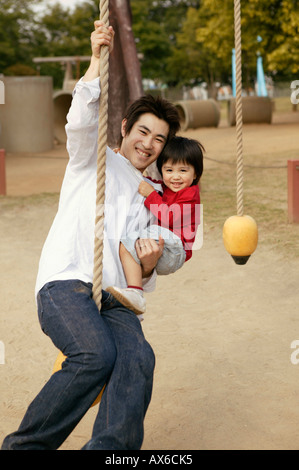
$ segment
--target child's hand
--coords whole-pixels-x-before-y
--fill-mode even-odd
[[[148,183],[146,181],[142,181],[139,186],[138,190],[140,194],[144,197],[148,197],[151,193],[155,191],[155,189]]]

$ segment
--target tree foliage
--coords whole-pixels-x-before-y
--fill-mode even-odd
[[[285,74],[298,74],[299,70],[299,5],[297,0],[282,0],[280,10],[281,14],[280,18],[281,26],[279,33],[275,37],[275,48],[268,55],[268,60],[269,70],[281,72]]]
[[[172,48],[176,41],[176,34],[182,26],[187,11],[190,6],[199,7],[199,1],[177,0],[164,0],[160,1],[154,0],[131,0],[131,5],[133,21],[133,30],[136,40],[138,50],[142,57],[141,64],[143,76],[153,79],[162,80],[167,80],[169,71],[167,68],[167,61],[171,54]]]
[[[141,65],[143,77],[170,84],[188,84],[203,81],[212,84],[216,81],[227,83],[231,76],[231,56],[234,45],[233,0],[131,0],[133,27],[137,48],[141,58]],[[35,56],[90,55],[90,32],[93,26],[93,22],[99,15],[99,0],[84,0],[72,11],[58,4],[46,8],[38,14],[34,13],[36,5],[43,2],[36,0],[0,0],[0,73],[12,70],[21,70],[20,65],[37,69],[32,60]],[[299,8],[297,0],[241,0],[242,20],[242,56],[244,81],[248,84],[255,78],[257,53],[262,54],[265,71],[281,79],[295,76],[299,69]],[[62,82],[63,72],[59,64],[41,64],[39,73],[53,75],[57,87]],[[82,64],[81,73],[87,65]],[[258,36],[263,40],[258,42]]]
[[[177,40],[169,60],[169,70],[176,80],[182,82],[198,80],[204,80],[211,84],[215,80],[222,82],[228,81],[231,74],[232,50],[234,46],[234,2],[230,0],[202,0],[199,9],[189,8],[181,29],[177,34]],[[258,54],[263,55],[265,71],[269,73],[280,74],[286,77],[290,74],[298,72],[298,35],[299,19],[297,2],[293,0],[248,0],[241,3],[242,49],[242,58],[244,82],[249,86],[256,76],[256,63]]]
[[[36,1],[22,0],[0,0],[0,71],[3,71],[7,67],[14,65],[17,63],[26,63],[28,54],[29,54],[32,46],[32,41],[34,41],[35,23],[33,19],[33,12],[32,7]]]

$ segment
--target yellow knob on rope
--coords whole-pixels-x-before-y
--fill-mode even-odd
[[[236,264],[243,265],[247,262],[250,256],[256,249],[258,241],[258,230],[256,222],[251,216],[245,215],[241,216],[235,215],[228,218],[225,222],[223,228],[223,240],[225,248],[232,257]]]

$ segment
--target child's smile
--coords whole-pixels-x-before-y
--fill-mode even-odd
[[[187,187],[191,186],[196,176],[193,166],[183,163],[185,162],[172,163],[171,161],[167,161],[162,167],[162,172],[164,184],[170,189],[174,192],[177,192]]]

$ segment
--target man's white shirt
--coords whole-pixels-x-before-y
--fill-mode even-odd
[[[81,78],[75,88],[71,107],[68,114],[66,128],[69,159],[61,190],[58,210],[42,250],[35,290],[36,294],[48,282],[56,280],[79,279],[85,282],[93,282],[94,245],[97,228],[95,231],[96,202],[97,156],[98,134],[98,119],[100,88],[98,79],[84,83]],[[139,183],[145,178],[126,158],[107,147],[106,161],[105,209],[103,255],[103,268],[102,289],[111,286],[126,287],[126,282],[119,256],[119,243],[121,238],[133,231],[144,228],[153,221],[153,217],[144,205],[144,199],[138,192]],[[144,290],[149,292],[155,289],[156,275],[155,270],[153,275],[144,282]],[[157,190],[162,188],[149,181]]]

